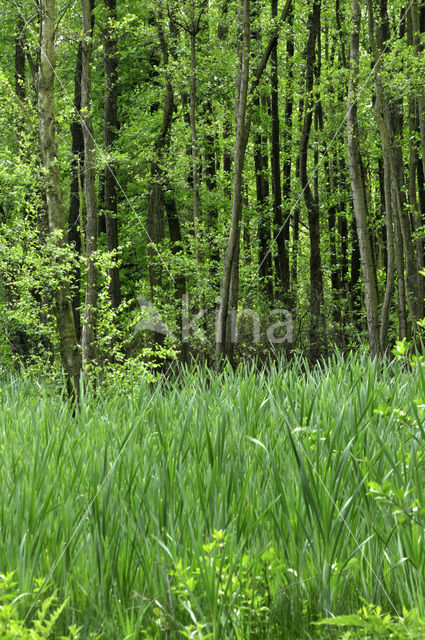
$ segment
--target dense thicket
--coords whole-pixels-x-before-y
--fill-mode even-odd
[[[383,354],[396,339],[418,340],[424,310],[425,122],[425,2],[333,0],[219,0],[103,1],[26,0],[4,4],[1,8],[0,185],[1,354],[3,362],[54,363],[59,354],[69,383],[97,369],[197,356],[219,366],[226,357],[234,363],[247,356],[303,349],[313,359],[329,353],[335,343],[343,350],[367,341],[373,355]]]

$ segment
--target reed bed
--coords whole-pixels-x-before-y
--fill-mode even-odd
[[[125,395],[115,387],[87,392],[75,417],[67,403],[47,385],[32,380],[4,379],[0,396],[0,573],[15,571],[21,594],[32,592],[35,578],[47,578],[46,592],[55,589],[61,602],[69,598],[57,627],[63,633],[70,624],[81,626],[80,637],[133,638],[296,639],[318,637],[324,630],[310,624],[322,617],[354,612],[365,600],[396,616],[404,607],[424,613],[425,571],[425,455],[425,376],[421,363],[372,362],[364,355],[346,357],[336,356],[328,363],[311,369],[302,358],[261,372],[254,368],[213,374],[200,369],[181,371],[177,378],[153,384],[144,380]],[[34,595],[19,600],[20,615],[31,618]]]

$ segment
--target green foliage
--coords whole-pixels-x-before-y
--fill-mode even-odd
[[[225,369],[219,377],[200,368],[181,370],[168,380],[136,368],[134,376],[85,390],[76,416],[50,385],[29,379],[4,379],[0,396],[0,453],[3,473],[0,488],[0,565],[4,572],[16,570],[19,593],[31,593],[34,576],[48,575],[56,562],[51,581],[59,602],[69,600],[56,624],[58,633],[67,634],[69,625],[82,626],[81,637],[101,633],[105,640],[131,636],[142,639],[190,637],[194,638],[296,640],[309,637],[309,624],[316,619],[358,610],[363,598],[388,610],[390,600],[399,612],[405,606],[424,615],[422,595],[425,589],[424,519],[425,377],[423,366],[407,367],[398,361],[372,362],[365,356],[338,357],[312,369],[301,358],[260,373],[255,368]]]
[[[314,624],[321,626],[325,626],[341,628],[348,627],[350,630],[337,637],[341,640],[375,640],[375,638],[383,638],[395,640],[419,640],[425,636],[425,620],[418,615],[417,611],[408,611],[403,607],[403,615],[395,618],[388,614],[384,614],[381,607],[368,604],[365,604],[356,614],[339,616],[332,618],[324,619]]]
[[[30,610],[30,605],[26,606],[28,612],[24,620],[19,615],[19,603],[22,607],[22,600],[25,594],[19,594],[13,573],[0,574],[0,635],[3,640],[46,640],[54,637],[60,640],[79,640],[81,630],[74,625],[70,625],[68,634],[59,636],[54,633],[59,617],[68,604],[67,600],[58,606],[56,592],[48,596],[43,592],[34,610]],[[37,580],[32,593],[26,595],[36,599],[39,595],[43,580]],[[29,603],[29,599],[25,597],[24,602]]]
[[[231,552],[232,545],[223,531],[213,530],[211,541],[202,545],[202,551],[194,567],[184,566],[182,560],[178,560],[169,571],[170,588],[168,602],[162,604],[156,601],[153,610],[155,617],[155,625],[163,632],[170,628],[178,629],[182,637],[202,640],[221,637],[232,629],[232,637],[239,639],[250,639],[270,637],[274,634],[279,635],[279,625],[269,622],[273,597],[270,588],[274,576],[282,571],[281,562],[272,547],[261,554],[259,558],[243,553],[235,555]]]

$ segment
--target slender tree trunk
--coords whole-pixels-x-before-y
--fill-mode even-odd
[[[398,215],[394,215],[394,229],[395,251],[397,285],[398,307],[399,333],[399,339],[401,340],[408,337],[408,331],[406,307],[406,298],[404,276],[404,262],[403,245],[399,219]]]
[[[54,72],[55,50],[55,0],[40,0],[41,26],[40,48],[41,52],[38,78],[39,84],[38,93],[39,129],[42,164],[45,171],[46,197],[49,227],[50,232],[58,235],[58,243],[63,246],[66,240],[67,219],[57,158],[56,129],[54,117]],[[71,297],[69,285],[65,282],[60,284],[55,293],[55,307],[62,363],[65,372],[68,390],[72,397],[79,393],[79,383],[81,367],[81,359],[77,341],[71,303]]]
[[[244,161],[249,132],[246,120],[249,75],[250,35],[250,0],[241,0],[241,20],[242,40],[240,52],[240,74],[237,82],[239,90],[237,98],[236,123],[236,133],[231,221],[229,237],[223,260],[223,265],[220,300],[217,321],[217,368],[221,367],[222,356],[229,356],[229,342],[227,333],[229,304],[232,279],[232,266],[237,255],[239,239],[239,227],[242,209],[242,190]]]
[[[327,189],[327,197],[329,201],[328,212],[328,222],[330,253],[330,268],[332,299],[332,314],[334,322],[337,323],[341,320],[340,297],[341,286],[340,283],[340,272],[338,266],[337,228],[337,216],[338,196],[333,159],[325,158],[325,169]]]
[[[95,357],[97,296],[97,270],[96,263],[97,241],[97,201],[95,183],[95,161],[94,154],[95,146],[94,135],[91,117],[91,75],[92,53],[93,13],[94,4],[93,0],[82,0],[82,25],[83,29],[82,52],[82,73],[81,112],[83,128],[85,158],[84,169],[84,181],[86,208],[86,243],[87,277],[82,335],[82,348],[83,370],[86,379]]]
[[[190,78],[190,119],[191,141],[192,169],[193,218],[194,235],[196,256],[199,263],[198,231],[199,219],[200,193],[199,162],[199,155],[197,131],[197,116],[196,112],[197,106],[197,84],[196,61],[196,39],[199,27],[196,27],[195,10],[195,0],[190,0],[190,67],[191,71]]]
[[[339,262],[339,280],[342,292],[348,299],[349,291],[348,282],[349,270],[348,247],[348,226],[346,210],[346,195],[349,190],[349,185],[347,184],[345,159],[342,157],[338,159],[338,179],[339,201],[338,231],[341,243]]]
[[[170,236],[171,250],[173,255],[177,256],[183,252],[180,222],[175,199],[171,185],[166,182],[166,194],[164,198],[164,203]],[[175,279],[175,299],[178,312],[178,318],[177,323],[181,336],[183,336],[183,315],[182,311],[183,307],[184,297],[186,293],[186,280],[184,275],[177,275]],[[188,356],[188,347],[187,343],[183,341],[181,347],[181,358],[182,362],[187,362]]]
[[[25,24],[23,19],[19,18],[17,22],[17,32],[15,38],[15,52],[14,56],[15,78],[15,95],[23,106],[25,104],[26,96],[26,72],[25,49]],[[29,344],[28,337],[25,332],[18,328],[13,333],[11,341],[12,351],[20,358],[25,359],[29,354]],[[24,118],[22,113],[18,117],[16,124],[17,139],[19,150],[19,156],[23,158],[25,151]],[[5,287],[8,304],[13,305],[15,296],[11,287],[7,286]]]
[[[415,122],[412,122],[412,114],[410,121],[411,128],[415,130],[419,129],[420,135],[420,145],[422,165],[420,174],[425,175],[425,92],[422,86],[417,89],[417,97],[415,101],[411,98],[409,99],[416,104],[417,110],[417,115],[413,116]],[[414,47],[416,55],[418,56],[423,52],[423,47],[420,36],[425,30],[425,26],[421,20],[421,13],[419,9],[418,0],[413,0],[410,9],[409,19],[411,30],[411,34],[409,38]],[[418,271],[423,271],[425,265],[424,246],[423,238],[419,237],[417,241],[416,248],[417,267]],[[424,305],[425,285],[423,276],[420,275],[418,317],[422,318],[425,312]],[[417,156],[416,163],[418,176],[419,178],[419,167],[420,161],[418,155],[417,147],[414,141],[414,137],[411,133],[410,137],[411,157],[411,164],[413,161],[412,155]],[[419,186],[419,201],[424,200],[423,181],[418,180]],[[415,224],[417,231],[423,223],[420,219],[420,215],[415,215]],[[413,174],[413,167],[411,167],[410,180],[414,185]],[[422,14],[425,18],[425,8],[422,2],[421,7]],[[411,199],[415,198],[415,209],[417,210],[416,199],[411,192]]]
[[[359,244],[356,221],[354,217],[350,226],[351,247],[350,266],[349,297],[353,324],[360,330],[362,329],[361,314],[361,309],[362,305],[360,289],[361,260]]]
[[[389,167],[388,158],[384,163],[384,192],[385,208],[386,230],[386,247],[387,251],[386,270],[386,286],[384,299],[381,312],[380,343],[381,350],[384,354],[387,349],[387,338],[389,322],[389,313],[394,290],[394,240],[393,217],[391,202],[391,188],[389,172]],[[383,149],[384,156],[387,152],[387,148]]]
[[[227,321],[228,324],[226,332],[226,338],[227,342],[225,350],[229,361],[232,366],[235,367],[234,356],[234,351],[237,335],[237,307],[238,303],[239,281],[240,234],[240,228],[239,226],[234,257],[232,262],[231,271],[229,301],[229,307],[230,313],[228,314]]]
[[[271,159],[272,181],[273,203],[273,218],[275,229],[274,239],[275,239],[277,252],[276,257],[277,276],[279,277],[284,299],[288,300],[290,285],[289,260],[288,254],[290,219],[283,220],[282,207],[282,194],[280,160],[280,134],[278,77],[278,48],[276,44],[271,54],[271,117],[272,121],[271,142]],[[277,19],[278,0],[271,0],[271,6],[272,18]]]
[[[282,241],[287,250],[286,250],[289,269],[289,248],[291,221],[290,212],[291,181],[292,160],[292,136],[293,94],[293,61],[295,49],[293,29],[293,9],[292,5],[288,15],[288,25],[289,33],[287,37],[286,48],[286,59],[287,91],[285,101],[285,112],[282,147],[283,151],[282,176],[282,196],[283,204],[282,209],[283,223],[282,234],[283,236]],[[291,274],[287,277],[291,289],[288,302],[291,307],[295,301],[297,269],[297,259],[299,228],[299,210],[297,206],[294,212],[293,227],[293,240],[292,245],[293,257]],[[275,238],[280,231],[280,227],[276,232]]]
[[[353,200],[365,290],[365,298],[369,341],[372,358],[380,354],[378,303],[378,295],[371,244],[369,235],[367,201],[365,186],[364,175],[359,146],[359,131],[357,115],[357,94],[359,71],[359,45],[361,14],[359,0],[352,0],[352,27],[350,41],[350,80],[348,94],[347,116],[348,136],[348,149],[350,168],[350,177],[353,196]]]
[[[385,206],[387,262],[386,267],[386,289],[381,314],[380,339],[380,347],[383,354],[387,349],[387,339],[389,320],[389,312],[394,289],[394,240],[393,217],[393,204],[394,204],[392,175],[393,167],[391,158],[392,152],[390,141],[390,135],[387,129],[388,116],[386,120],[382,114],[384,106],[384,96],[383,89],[379,74],[379,58],[375,40],[373,10],[372,2],[369,2],[369,36],[375,60],[375,77],[377,93],[374,106],[374,113],[380,135],[383,157],[383,168],[384,172],[383,187]],[[400,268],[398,272],[400,277]]]
[[[409,100],[409,158],[408,181],[408,197],[410,210],[412,211],[413,222],[413,226],[416,236],[415,246],[416,260],[416,270],[418,274],[423,271],[425,266],[424,259],[424,240],[421,231],[422,222],[418,204],[417,189],[417,167],[420,160],[416,140],[416,135],[419,129],[416,106],[416,102],[410,95]],[[425,311],[424,305],[425,291],[425,279],[420,275],[418,285],[418,297],[417,314],[418,318],[423,318]]]
[[[82,43],[79,41],[75,74],[74,105],[74,114],[71,126],[72,151],[71,162],[70,201],[68,224],[68,241],[79,259],[81,253],[82,203],[81,193],[84,182],[84,142],[83,129],[81,121],[81,84],[82,62]],[[72,291],[72,305],[77,338],[81,341],[81,317],[80,310],[81,302],[80,295],[81,277],[79,260],[77,260],[73,272]]]
[[[258,240],[258,270],[260,285],[260,289],[269,300],[273,300],[273,268],[271,246],[272,229],[269,212],[270,198],[269,171],[268,140],[263,131],[262,118],[269,109],[269,99],[264,95],[256,95],[253,99],[255,108],[254,125],[255,132],[253,145],[256,191],[256,216],[258,220],[257,234]],[[261,27],[252,31],[251,37],[253,42],[261,42]],[[254,6],[252,18],[253,23],[258,18],[259,6]]]
[[[269,162],[267,151],[267,141],[259,130],[254,137],[254,160],[256,184],[257,215],[258,219],[258,237],[259,243],[258,266],[258,270],[261,288],[270,301],[273,299],[272,265],[272,255],[270,250],[271,242],[271,238],[270,217],[268,213],[270,192],[268,176]],[[267,109],[267,100],[256,98],[255,101],[257,109],[260,113],[261,106]],[[259,112],[259,119],[262,117]]]
[[[229,237],[224,256],[219,307],[217,317],[216,344],[216,367],[220,367],[224,356],[229,356],[226,352],[226,346],[229,342],[226,335],[228,325],[227,320],[229,310],[232,264],[237,254],[237,247],[239,235],[239,227],[242,209],[242,190],[244,161],[252,117],[252,101],[247,109],[248,86],[249,82],[250,32],[250,0],[241,0],[241,28],[242,38],[240,50],[240,72],[237,79],[237,96],[235,113],[236,125],[236,132],[231,220]],[[282,11],[280,18],[263,52],[259,63],[255,71],[253,80],[250,87],[250,95],[254,94],[276,43],[280,28],[287,17],[291,6],[291,0],[287,0]]]
[[[420,37],[421,33],[420,14],[418,0],[413,0],[410,6],[410,12],[413,34],[413,42],[415,53],[418,58],[422,52],[421,38]],[[425,92],[422,86],[418,87],[417,94],[418,113],[419,121],[422,162],[424,175],[425,173]]]
[[[303,127],[300,146],[299,167],[299,173],[301,186],[308,214],[310,245],[310,312],[311,316],[309,333],[310,343],[310,355],[313,360],[319,357],[321,349],[321,329],[323,317],[322,309],[323,289],[320,242],[320,221],[319,206],[310,186],[307,170],[308,148],[313,117],[314,101],[313,91],[314,81],[314,65],[316,54],[316,44],[320,27],[320,1],[314,0],[312,10],[309,16],[309,34],[306,49],[306,78],[305,91],[306,97]]]
[[[300,208],[296,206],[293,213],[292,228],[292,244],[291,249],[292,253],[291,272],[291,306],[296,307],[297,294],[298,272],[298,262],[299,240]]]
[[[209,99],[206,105],[206,122],[208,130],[205,136],[205,183],[209,194],[207,206],[207,212],[208,226],[211,233],[211,248],[210,259],[212,260],[211,275],[213,282],[215,282],[219,260],[219,253],[218,248],[215,242],[215,236],[217,231],[218,213],[217,200],[216,202],[217,179],[216,139],[216,134],[214,130],[214,116],[212,104]]]
[[[106,154],[112,150],[117,138],[117,133],[119,125],[118,120],[118,61],[116,27],[115,23],[117,18],[117,7],[116,0],[104,0],[107,24],[104,34],[104,63],[106,87],[104,109],[104,143]],[[115,176],[116,170],[115,164],[108,160],[104,173],[104,202],[106,235],[108,252],[116,252],[118,248],[117,192],[117,185]],[[109,269],[109,292],[112,308],[118,308],[121,302],[121,292],[119,272],[119,268],[115,265]]]
[[[369,28],[369,36],[375,60],[375,81],[377,93],[375,108],[375,115],[378,125],[382,144],[384,165],[387,165],[385,174],[391,185],[387,189],[391,196],[392,209],[399,224],[401,244],[397,233],[395,237],[396,253],[404,255],[406,272],[405,276],[404,289],[412,323],[412,330],[415,334],[418,307],[419,303],[419,277],[417,271],[409,217],[402,194],[404,167],[401,147],[396,141],[400,134],[400,121],[399,106],[395,101],[390,105],[384,91],[381,78],[381,60],[380,53],[389,37],[387,6],[386,0],[380,0],[380,20],[378,32],[375,37],[374,11],[373,0],[368,0]]]
[[[163,198],[164,178],[163,159],[169,145],[169,138],[174,106],[174,91],[167,72],[166,87],[163,110],[161,129],[155,141],[155,154],[150,167],[150,177],[148,188],[147,221],[148,240],[150,244],[157,245],[161,243],[164,237],[164,203]],[[152,299],[155,297],[155,288],[161,284],[161,270],[157,263],[157,254],[154,247],[149,246],[148,250],[149,264],[149,277]],[[162,16],[159,16],[157,23],[158,34],[162,49],[164,66],[168,65],[169,56],[161,22]]]
[[[181,250],[181,236],[178,216],[173,195],[164,200],[164,193],[169,185],[164,164],[165,157],[170,144],[170,132],[174,107],[174,91],[169,72],[167,68],[169,63],[169,51],[163,30],[161,13],[159,13],[156,24],[162,53],[164,66],[167,70],[166,75],[164,100],[161,129],[155,140],[154,149],[154,158],[151,163],[148,189],[147,220],[149,272],[149,279],[152,299],[154,302],[156,295],[156,289],[162,285],[162,271],[161,266],[158,262],[158,248],[164,238],[164,205],[167,211],[171,242],[176,253]],[[176,286],[176,297],[180,292],[184,293],[183,284],[177,277]],[[163,335],[155,332],[154,340],[158,345],[163,343]],[[181,305],[181,296],[178,304]]]

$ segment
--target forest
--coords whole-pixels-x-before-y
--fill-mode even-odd
[[[5,366],[63,369],[69,386],[77,387],[80,379],[167,366],[171,362],[202,362],[212,367],[303,353],[312,361],[331,355],[335,346],[344,351],[367,346],[373,357],[387,353],[397,340],[420,344],[424,308],[425,124],[424,54],[425,8],[420,2],[369,1],[365,4],[344,2],[206,2],[97,2],[13,2],[2,8],[1,87],[2,143],[0,169],[2,360]]]
[[[226,639],[425,638],[424,472],[425,424],[425,376],[423,346],[425,323],[425,4],[424,0],[33,0],[11,0],[0,5],[0,455],[0,636],[8,639]]]

